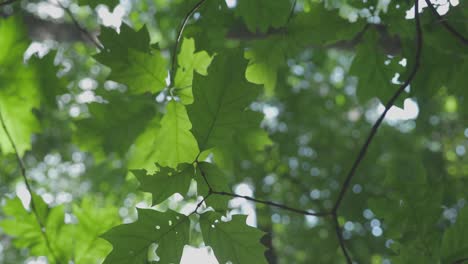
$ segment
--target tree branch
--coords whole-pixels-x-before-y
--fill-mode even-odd
[[[347,260],[348,264],[352,263],[351,259],[344,243],[344,239],[337,218],[337,212],[346,193],[350,186],[352,179],[355,175],[356,171],[366,154],[368,149],[374,138],[387,113],[399,97],[414,78],[420,67],[421,54],[423,42],[423,38],[418,9],[418,0],[415,0],[415,14],[416,48],[415,63],[407,79],[399,88],[385,105],[385,109],[373,126],[364,144],[361,148],[358,155],[349,171],[341,188],[331,213],[332,213],[335,223],[335,230],[343,253]]]
[[[431,0],[425,0],[425,1],[429,8],[439,21],[445,28],[448,31],[456,38],[465,45],[468,45],[468,39],[465,37],[454,28],[438,13],[436,9],[430,1]]]
[[[258,203],[264,204],[282,209],[300,214],[306,215],[310,215],[320,217],[330,216],[332,214],[329,212],[320,212],[316,213],[303,210],[295,208],[282,204],[270,201],[262,200],[247,196],[239,195],[232,193],[221,191],[217,191],[213,189],[212,188],[207,178],[205,173],[201,167],[197,165],[197,167],[200,171],[200,172],[203,177],[205,182],[209,188],[209,195],[212,194],[226,196],[228,196],[236,198],[241,198]],[[198,165],[198,161],[194,162]]]
[[[82,27],[74,16],[74,15],[69,8],[64,6],[60,1],[57,1],[58,5],[68,14],[76,28],[92,43],[101,51],[105,49],[104,48],[102,44],[98,42],[98,40],[88,31],[83,27]]]
[[[339,243],[339,244],[344,256],[345,257],[348,264],[352,264],[352,260],[347,249],[345,245],[345,242],[343,237],[341,228],[338,221],[338,217],[336,213],[333,213],[333,218],[335,230]]]
[[[41,233],[45,242],[47,250],[48,250],[52,257],[55,261],[55,263],[60,263],[51,246],[50,241],[46,233],[46,228],[39,215],[35,202],[32,189],[29,181],[26,175],[26,168],[24,163],[20,156],[19,152],[15,143],[9,131],[6,126],[2,113],[0,108],[0,122],[3,129],[14,151],[22,177],[25,183],[27,189],[30,194],[31,199],[30,200],[31,211],[32,211],[38,225]]]
[[[333,213],[336,213],[339,208],[344,197],[350,185],[352,179],[355,175],[356,171],[366,154],[368,149],[385,117],[388,112],[398,98],[403,92],[411,82],[414,78],[419,69],[420,65],[421,54],[423,41],[423,37],[421,27],[418,9],[418,0],[415,0],[415,13],[416,43],[416,48],[415,63],[408,77],[404,83],[398,89],[387,103],[386,103],[384,112],[381,114],[373,126],[365,142],[361,148],[358,155],[353,164],[347,175],[340,191],[337,199],[332,210]]]
[[[241,198],[258,203],[259,203],[275,207],[300,214],[321,217],[329,216],[331,212],[320,212],[316,213],[303,210],[291,207],[285,205],[270,201],[256,199],[252,197],[240,195],[232,193],[221,191],[222,192],[216,191],[212,191],[213,194],[218,195],[228,196],[237,198]]]

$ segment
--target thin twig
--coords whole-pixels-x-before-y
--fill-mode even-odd
[[[76,28],[92,43],[101,51],[105,50],[104,49],[104,46],[100,43],[98,41],[90,32],[80,25],[80,24],[74,16],[74,15],[69,8],[70,7],[66,7],[59,1],[57,1],[58,5],[68,14]]]
[[[468,39],[465,37],[448,23],[445,18],[440,15],[437,11],[436,9],[430,1],[431,0],[425,0],[425,1],[429,8],[439,21],[446,29],[448,31],[460,41],[465,45],[468,45]]]
[[[275,207],[283,209],[289,211],[305,215],[310,215],[319,217],[323,217],[331,215],[331,213],[329,212],[317,212],[319,213],[311,212],[295,208],[285,205],[270,201],[262,200],[257,199],[252,197],[240,195],[232,193],[221,191],[217,191],[212,188],[207,178],[205,173],[201,167],[197,166],[198,169],[199,167],[200,172],[203,177],[205,182],[209,188],[209,191],[208,196],[211,194],[227,196],[238,198],[241,198],[258,203],[264,204]],[[194,162],[198,165],[198,161]]]
[[[415,63],[412,70],[410,74],[406,80],[399,88],[387,103],[386,103],[384,112],[382,113],[373,126],[365,142],[361,148],[358,155],[353,164],[346,177],[333,208],[332,212],[336,213],[350,185],[352,179],[355,175],[356,171],[366,154],[366,153],[376,134],[386,115],[395,102],[411,82],[414,78],[419,69],[420,65],[421,53],[422,49],[423,39],[419,15],[418,10],[418,1],[416,0],[415,3],[415,16],[416,38],[416,48]]]
[[[333,212],[333,218],[335,230],[339,243],[339,244],[344,256],[345,257],[348,264],[352,264],[352,260],[347,249],[345,245],[344,239],[342,233],[342,231],[338,221],[338,217],[335,212],[334,214]]]
[[[2,6],[14,3],[19,0],[7,0],[5,1],[0,3],[0,6]]]
[[[270,201],[262,200],[257,199],[252,197],[240,195],[232,193],[221,191],[212,191],[213,194],[218,195],[228,196],[237,198],[241,198],[258,203],[259,203],[275,207],[300,214],[307,215],[315,216],[319,217],[323,217],[331,215],[331,213],[329,212],[319,212],[317,213],[303,210],[295,208],[285,205]]]
[[[170,82],[169,86],[170,88],[174,85],[174,81],[176,68],[177,58],[177,54],[181,39],[186,25],[191,16],[208,0],[200,0],[186,15],[183,20],[181,24],[177,33],[176,43],[175,44],[171,55],[172,57],[171,61],[170,78]]]
[[[204,197],[203,198],[200,202],[199,202],[194,210],[190,215],[194,214],[198,212],[198,210],[202,205],[212,194],[212,192],[210,192]]]
[[[24,163],[20,156],[18,149],[8,129],[7,129],[5,121],[2,114],[0,109],[0,121],[3,129],[10,143],[13,148],[20,170],[23,179],[25,183],[27,189],[31,197],[30,202],[31,211],[32,211],[38,225],[41,233],[45,242],[47,249],[55,261],[55,263],[60,263],[51,246],[50,241],[46,233],[46,228],[39,215],[34,198],[32,189],[29,181],[26,175],[26,168]]]
[[[207,185],[209,189],[209,193],[210,195],[213,191],[213,188],[212,187],[207,179],[205,172],[202,170],[198,161],[195,161],[196,164],[203,178],[206,185]]]

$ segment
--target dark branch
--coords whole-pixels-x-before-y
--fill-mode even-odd
[[[205,0],[200,0],[186,15],[183,20],[181,24],[177,33],[176,44],[175,42],[174,48],[172,54],[171,64],[170,75],[170,82],[169,87],[172,87],[174,84],[175,73],[177,60],[177,54],[181,39],[186,25],[191,16],[207,1]]]
[[[350,185],[352,179],[355,175],[357,169],[365,156],[368,149],[373,140],[389,109],[393,106],[395,102],[411,82],[414,78],[420,67],[420,62],[423,40],[422,32],[418,10],[418,1],[416,0],[415,3],[415,16],[416,38],[416,48],[415,63],[407,79],[399,88],[385,105],[385,109],[373,126],[365,142],[361,148],[358,155],[353,164],[347,175],[340,191],[338,197],[332,210],[333,213],[336,213]]]
[[[83,27],[82,27],[74,16],[74,15],[69,8],[64,6],[60,1],[57,1],[58,5],[69,15],[73,23],[78,30],[92,43],[100,50],[102,51],[104,49],[103,45],[99,43],[97,39],[88,31]]]
[[[209,193],[210,195],[213,191],[213,188],[212,187],[207,179],[205,172],[203,171],[199,165],[199,162],[197,161],[194,163],[197,165],[197,169],[199,169],[200,173],[201,174],[206,185],[207,185],[209,189]]]
[[[336,213],[334,213],[333,216],[334,225],[336,234],[339,242],[339,244],[344,256],[345,257],[348,264],[352,264],[352,260],[347,249],[345,245],[344,239],[342,233],[341,227],[340,227]]]
[[[207,199],[211,196],[212,193],[210,192],[204,197],[203,198],[200,202],[199,202],[194,210],[191,214],[197,213],[198,211],[198,210],[206,200]]]
[[[468,45],[468,39],[465,37],[454,28],[438,13],[436,9],[430,1],[431,0],[425,0],[425,1],[429,8],[439,21],[445,28],[448,31],[455,37],[465,45]]]
[[[44,240],[46,245],[47,249],[55,261],[55,263],[60,263],[51,246],[50,241],[46,233],[46,228],[39,215],[35,202],[31,186],[27,177],[26,176],[26,168],[24,163],[20,156],[19,152],[15,143],[9,131],[6,126],[1,110],[0,111],[0,122],[5,133],[10,143],[13,148],[20,170],[23,179],[25,183],[27,189],[31,197],[30,201],[31,211],[32,211]]]
[[[316,213],[303,210],[287,206],[287,205],[280,204],[275,202],[256,199],[252,197],[239,195],[232,193],[221,191],[217,191],[213,189],[212,188],[208,180],[207,179],[205,172],[202,170],[200,166],[196,166],[200,171],[200,172],[203,177],[205,182],[209,188],[209,192],[207,196],[207,197],[212,194],[219,195],[241,198],[258,203],[264,204],[282,209],[300,214],[306,215],[310,215],[314,216],[323,217],[331,215],[331,213],[329,212],[320,212]],[[194,161],[198,165],[198,161]]]
[[[221,191],[223,192],[216,191],[212,191],[213,194],[218,195],[228,196],[237,198],[241,198],[258,203],[259,203],[275,207],[300,214],[321,217],[329,216],[332,213],[328,212],[320,212],[316,213],[290,207],[286,205],[280,204],[275,202],[256,199],[252,197],[247,196],[239,195],[232,193]]]

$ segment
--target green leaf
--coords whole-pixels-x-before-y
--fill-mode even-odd
[[[37,72],[37,76],[40,89],[41,100],[41,104],[46,106],[56,108],[57,106],[57,96],[67,93],[67,80],[64,78],[58,78],[57,75],[58,68],[54,63],[57,53],[56,51],[52,51],[48,53],[48,54],[41,58],[39,58],[36,54],[32,56],[28,62],[29,66],[36,68]]]
[[[118,33],[114,30],[110,28],[104,27],[101,30],[99,38],[100,42],[104,45],[104,51],[94,56],[99,60],[101,56],[110,55],[116,55],[119,59],[119,54],[126,55],[128,50],[131,49],[137,50],[141,52],[148,53],[150,52],[150,38],[149,33],[145,25],[140,30],[136,31],[128,25],[123,22],[120,28],[120,33]]]
[[[272,39],[259,41],[254,43],[251,49],[246,51],[244,55],[249,62],[245,75],[247,80],[256,84],[263,84],[265,88],[265,91],[268,96],[272,96],[277,82],[277,73],[280,66],[285,63],[285,48],[283,44],[280,40]]]
[[[25,151],[31,148],[31,138],[32,134],[40,131],[39,123],[32,111],[35,108],[39,108],[41,95],[39,92],[40,87],[37,81],[37,75],[33,67],[28,67],[22,63],[23,59],[23,54],[27,47],[28,43],[24,41],[25,36],[23,30],[23,25],[13,17],[0,21],[0,105],[0,110],[7,128],[18,149],[19,155],[22,156]],[[0,127],[0,150],[5,153],[13,153],[14,150],[3,128],[4,127]]]
[[[468,257],[468,225],[467,227],[468,219],[468,208],[464,208],[460,211],[456,221],[456,223],[447,229],[444,234],[441,247],[442,252],[441,252],[443,263],[455,263],[456,260],[462,259]]]
[[[102,261],[111,251],[111,246],[104,240],[98,237],[103,233],[121,222],[118,212],[118,208],[110,203],[101,205],[97,199],[88,196],[83,199],[79,205],[75,204],[73,206],[73,214],[79,222],[77,224],[67,225],[70,234],[62,232],[60,241],[61,245],[68,245],[70,251],[69,255],[71,260],[73,258],[74,262],[78,264],[87,264],[92,263],[98,260]]]
[[[117,208],[109,205],[104,208],[96,205],[96,201],[89,197],[85,198],[80,205],[73,205],[73,213],[79,223],[67,224],[64,223],[64,206],[59,206],[49,209],[48,207],[40,197],[34,194],[35,207],[39,217],[44,225],[47,236],[54,255],[53,257],[47,246],[40,228],[34,214],[24,208],[19,198],[12,199],[7,201],[4,207],[4,212],[8,217],[4,220],[0,221],[0,225],[4,230],[5,233],[14,237],[14,243],[17,248],[29,248],[31,255],[38,256],[47,256],[50,263],[55,263],[55,258],[64,263],[72,259],[78,264],[85,264],[94,262],[105,257],[111,250],[110,246],[103,240],[98,239],[99,235],[120,221],[117,212]]]
[[[128,167],[132,169],[145,169],[149,172],[155,172],[156,170],[155,161],[157,161],[157,150],[158,148],[155,136],[161,128],[160,120],[161,122],[161,118],[159,115],[151,119],[142,133],[138,136],[134,142],[134,147],[130,149],[129,154],[129,163]]]
[[[160,259],[159,263],[179,263],[181,258],[184,246],[189,242],[189,234],[190,222],[188,217],[170,210],[164,213],[150,209],[137,209],[139,216],[137,222],[116,226],[101,236],[113,245],[113,251],[105,259],[104,264],[127,264],[129,263],[140,264],[148,263],[148,257],[150,246],[155,242],[158,246],[156,252]]]
[[[363,28],[363,23],[360,21],[354,23],[350,23],[345,19],[339,16],[338,12],[334,10],[328,10],[325,8],[323,3],[313,3],[311,6],[310,11],[297,14],[291,20],[287,27],[287,33],[290,38],[289,42],[290,42],[292,46],[299,46],[304,47],[308,45],[312,45],[320,47],[340,41],[353,39]]]
[[[195,52],[195,43],[193,39],[189,38],[183,41],[180,52],[178,56],[178,67],[175,78],[175,90],[177,94],[181,99],[184,104],[191,104],[193,101],[192,88],[192,84],[194,71],[202,75],[207,75],[207,69],[210,64],[212,59],[206,51]]]
[[[181,195],[185,195],[189,188],[191,180],[194,174],[194,167],[190,164],[180,164],[176,170],[168,167],[159,167],[159,171],[152,175],[150,175],[144,170],[134,170],[132,171],[140,183],[140,189],[144,192],[148,192],[152,193],[152,205],[156,205],[164,201],[175,193],[180,193]]]
[[[170,101],[166,107],[167,111],[161,121],[161,127],[155,137],[155,153],[151,156],[161,165],[176,168],[179,163],[190,163],[194,161],[199,151],[198,149],[197,142],[195,138],[190,131],[192,127],[186,111],[185,106],[178,102]]]
[[[145,26],[136,32],[128,26],[123,24],[120,35],[110,29],[103,29],[100,39],[105,48],[102,52],[94,56],[97,61],[111,68],[111,73],[108,79],[128,85],[130,93],[158,92],[166,87],[167,67],[167,61],[158,50],[151,50],[149,33]]]
[[[130,49],[128,52],[128,57],[115,62],[115,58],[114,57],[110,63],[102,62],[111,68],[111,73],[108,78],[108,79],[127,85],[131,93],[141,93],[148,92],[155,93],[163,90],[166,86],[165,78],[167,77],[166,60],[159,51],[153,51],[153,54],[149,54]]]
[[[375,30],[368,30],[358,48],[350,70],[350,74],[357,76],[358,80],[357,95],[361,102],[365,102],[372,98],[377,97],[383,102],[388,101],[398,88],[399,84],[392,83],[393,76],[400,70],[404,69],[398,62],[398,58],[393,58],[390,60],[379,47],[378,35]]]
[[[48,248],[40,227],[33,212],[28,212],[23,206],[19,198],[13,198],[15,199],[8,200],[4,207],[4,213],[9,217],[0,222],[0,226],[6,234],[14,237],[14,243],[17,248],[29,248],[34,256],[48,256],[50,260],[54,263],[51,253]],[[41,222],[42,222],[49,237],[50,242],[53,242],[52,238],[56,238],[60,232],[59,232],[64,223],[64,210],[63,206],[56,207],[50,210],[40,196],[33,195],[36,210]]]
[[[246,24],[248,29],[252,32],[257,32],[257,30],[264,33],[271,27],[277,28],[284,25],[289,17],[290,11],[292,7],[290,1],[286,0],[277,0],[273,1],[265,0],[258,0],[254,1],[250,0],[238,0],[236,8],[236,14],[243,18]]]
[[[151,97],[143,95],[131,95],[123,94],[117,91],[103,93],[103,97],[107,100],[107,103],[92,103],[88,106],[91,116],[87,118],[75,121],[76,128],[74,135],[74,140],[79,146],[88,151],[92,152],[100,159],[105,158],[105,154],[116,153],[123,155],[125,154],[138,136],[143,132],[145,128],[155,115],[156,109],[156,105]]]
[[[201,172],[202,170],[205,175],[206,179],[214,191],[220,191],[229,192],[231,191],[228,185],[227,178],[223,171],[213,164],[205,162],[200,162],[198,165],[196,176],[195,178],[197,182],[197,189],[198,195],[205,197],[209,194],[209,187],[206,183]],[[214,207],[213,208],[218,211],[226,211],[228,207],[228,203],[231,197],[226,196],[212,195],[205,201],[208,206]]]
[[[257,97],[259,90],[256,86],[251,84],[246,81],[243,73],[245,69],[246,64],[241,55],[237,53],[232,53],[227,55],[219,55],[215,57],[214,61],[209,69],[209,73],[207,77],[196,75],[193,82],[194,104],[187,106],[188,114],[193,126],[192,132],[197,140],[200,151],[206,150],[216,146],[220,146],[232,140],[233,134],[251,121],[252,117],[246,109],[253,100]]]
[[[228,143],[221,147],[218,147],[213,150],[214,159],[217,165],[224,169],[235,170],[236,162],[234,161],[239,160],[254,159],[255,155],[263,151],[267,146],[271,146],[273,143],[269,137],[267,132],[262,129],[258,127],[251,127],[240,131],[234,135],[234,139],[232,143]]]
[[[251,263],[267,263],[264,254],[266,248],[260,241],[265,233],[255,228],[246,225],[246,215],[236,215],[232,216],[232,220],[228,222],[222,222],[220,213],[208,212],[201,215],[200,220],[200,226],[205,244],[212,248],[216,257],[220,263],[225,263],[230,262],[234,264]]]

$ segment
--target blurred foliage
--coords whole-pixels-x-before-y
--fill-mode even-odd
[[[68,1],[20,0],[0,5],[0,110],[3,123],[17,148],[17,154],[3,126],[0,131],[0,263],[94,263],[178,263],[184,254],[184,246],[210,247],[219,263],[346,263],[331,216],[302,215],[273,206],[232,197],[233,192],[314,212],[331,212],[348,172],[385,104],[406,79],[416,63],[414,4],[408,1],[306,0],[239,0],[201,1],[197,0],[107,1],[72,0]],[[425,4],[420,11],[423,45],[420,66],[413,81],[391,108],[351,182],[337,214],[344,243],[355,263],[454,263],[468,258],[468,154],[468,89],[468,50],[466,43],[449,32]],[[468,36],[468,1],[437,1],[436,8],[448,23],[463,36]],[[15,155],[22,159],[34,194],[29,194]],[[96,35],[103,48],[88,40]]]

